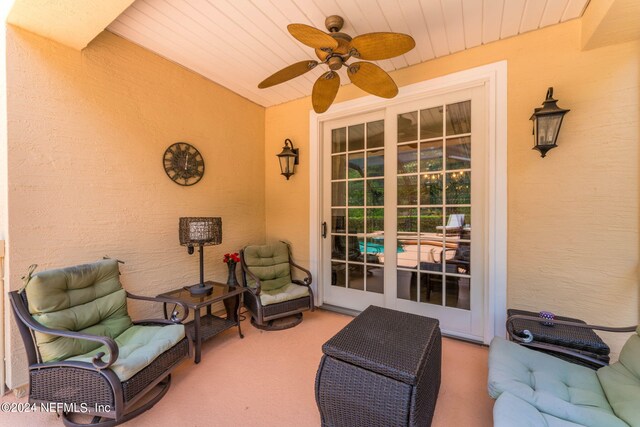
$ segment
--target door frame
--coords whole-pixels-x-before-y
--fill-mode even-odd
[[[489,184],[487,202],[487,243],[488,253],[486,257],[484,300],[484,343],[488,344],[494,336],[506,336],[507,282],[507,60],[494,63],[466,70],[399,88],[399,94],[391,100],[383,99],[370,95],[333,105],[330,112],[321,114],[310,111],[309,137],[310,163],[310,230],[309,239],[310,269],[313,276],[317,278],[315,296],[317,306],[321,305],[323,300],[323,287],[319,285],[324,279],[320,261],[322,240],[320,233],[322,213],[322,161],[321,136],[322,126],[325,121],[366,113],[409,101],[462,89],[484,85],[487,91],[487,102],[488,180]]]

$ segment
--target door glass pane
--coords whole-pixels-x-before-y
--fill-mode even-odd
[[[446,167],[448,170],[461,169],[467,169],[471,167],[471,137],[464,137],[447,139],[447,145],[446,149],[447,153]]]
[[[365,290],[365,265],[360,263],[348,263],[348,288],[352,289],[361,290]]]
[[[464,101],[464,102],[446,105],[446,113],[447,117],[446,124],[446,132],[447,136],[470,133],[471,131],[471,101]]]
[[[337,179],[345,179],[346,175],[346,155],[338,155],[332,157],[332,179],[336,180]]]
[[[420,143],[420,172],[441,171],[443,163],[443,153],[442,140],[436,140],[438,141],[424,142]]]
[[[417,301],[417,271],[412,271],[408,270],[398,269],[397,272],[397,297],[406,300]]]
[[[418,230],[417,227],[418,222],[417,219],[417,208],[398,208],[397,218],[397,222],[398,234],[401,235],[406,233],[410,235],[414,235],[414,238]]]
[[[422,270],[421,268],[420,275],[420,302],[438,305],[442,305],[442,287],[443,289],[442,281],[443,275],[431,273],[428,269]]]
[[[367,123],[367,148],[379,148],[384,146],[384,120],[375,121]]]
[[[366,181],[367,187],[367,206],[384,206],[384,179],[375,179]]]
[[[360,150],[364,149],[364,140],[365,142],[364,133],[364,124],[357,124],[359,125],[349,126],[348,139],[348,151]]]
[[[446,298],[445,302],[447,307],[453,307],[465,310],[470,310],[470,277],[459,277],[447,276],[446,283]]]
[[[417,172],[418,164],[418,159],[417,155],[418,143],[412,144],[406,144],[398,146],[398,174],[413,173]]]
[[[447,204],[471,204],[471,191],[470,184],[471,174],[468,170],[464,172],[459,172],[447,173],[446,196]]]
[[[346,182],[333,182],[332,185],[332,206],[346,206]]]
[[[364,206],[364,180],[359,180],[357,181],[349,181],[348,192],[349,190],[349,206]]]
[[[417,140],[418,132],[418,122],[417,118],[418,116],[417,112],[412,112],[401,114],[397,116],[398,123],[397,124],[397,133],[398,131],[397,140],[399,142],[405,142]]]
[[[365,176],[364,165],[364,152],[355,153],[349,154],[348,159],[348,176],[350,179],[357,178],[362,178]]]
[[[420,202],[423,205],[438,205],[443,203],[442,194],[442,173],[436,173],[434,174],[425,174],[421,175]]]
[[[432,240],[438,238],[438,240],[442,240],[443,218],[442,208],[420,208],[420,231],[423,238]]]
[[[340,128],[332,130],[332,153],[338,153],[346,151],[346,128]]]
[[[332,216],[331,233],[346,233],[345,209],[332,209]]]
[[[379,267],[375,267],[367,266],[366,287],[366,291],[382,294],[384,293],[384,269]]]
[[[331,254],[332,259],[341,260],[346,260],[346,236],[335,235],[331,235],[332,245],[332,256]]]
[[[384,176],[384,150],[377,150],[375,151],[367,151],[367,176],[369,177]]]
[[[346,263],[332,262],[331,265],[332,269],[331,276],[331,285],[333,286],[346,287]]]
[[[366,214],[366,230],[367,234],[376,234],[383,235],[384,231],[384,208],[375,208],[373,209],[367,209]]]
[[[364,233],[364,209],[360,208],[355,209],[348,209],[348,216],[349,214],[348,223],[348,234]]]
[[[420,111],[420,138],[423,139],[442,137],[443,133],[443,110],[442,106],[439,106]]]
[[[417,205],[417,175],[412,175],[410,176],[399,176],[398,179],[397,197],[398,201],[398,205]]]

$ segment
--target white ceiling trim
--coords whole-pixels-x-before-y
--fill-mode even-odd
[[[580,17],[590,0],[262,0],[137,0],[108,26],[108,30],[193,71],[265,107],[310,95],[315,81],[325,70],[319,67],[291,81],[266,89],[257,89],[258,83],[268,76],[294,62],[315,58],[313,50],[296,41],[286,30],[288,23],[303,23],[324,30],[324,18],[336,13],[346,20],[342,31],[354,36],[375,31],[390,31],[410,34],[416,41],[416,48],[404,55],[376,63],[388,72],[442,56]],[[341,82],[348,82],[348,76],[341,70]]]

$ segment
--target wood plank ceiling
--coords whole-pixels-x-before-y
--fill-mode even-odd
[[[316,59],[312,49],[296,41],[285,28],[290,23],[304,23],[325,31],[324,21],[327,16],[337,14],[345,19],[343,31],[353,36],[376,31],[391,31],[409,34],[416,40],[416,48],[401,57],[375,62],[387,72],[501,39],[580,17],[590,0],[137,0],[108,27],[110,31],[166,58],[198,73],[263,106],[270,106],[310,95],[314,81],[324,72],[326,67],[319,67],[296,79],[267,89],[258,89],[257,84],[272,73],[292,63],[307,59]],[[346,75],[341,75],[341,82],[348,82]]]

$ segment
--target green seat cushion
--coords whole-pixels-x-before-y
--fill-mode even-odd
[[[609,366],[601,368],[596,372],[606,395],[616,415],[627,423],[632,426],[640,426],[640,338],[637,334],[630,337],[620,353],[619,361]]]
[[[184,325],[151,326],[135,325],[130,327],[115,338],[119,351],[119,355],[115,363],[109,367],[116,373],[121,382],[127,380],[147,366],[160,355],[175,345],[185,337]],[[102,346],[94,350],[68,359],[68,361],[78,361],[91,363],[94,356],[101,351],[108,355],[102,358],[107,361],[109,351],[106,346]]]
[[[567,362],[546,354],[529,349],[496,336],[491,343],[489,358],[489,394],[497,399],[503,392],[507,392],[533,406],[540,412],[567,421],[589,427],[609,426],[614,427],[628,425],[615,415],[600,384],[596,372],[588,368]]]
[[[521,427],[580,427],[581,425],[555,417],[551,415],[540,412],[532,405],[523,400],[518,398],[507,392],[503,392],[499,397],[494,404],[493,413],[493,417],[494,427],[512,427],[516,426]]]
[[[247,246],[244,250],[244,259],[246,267],[261,281],[261,288],[264,292],[281,288],[291,283],[291,276],[289,260],[289,249],[287,244],[280,242],[271,245],[253,246]],[[255,282],[247,275],[248,286],[255,287]]]
[[[94,263],[60,269],[44,271],[36,274],[29,280],[25,287],[30,312],[35,320],[41,324],[52,329],[80,332],[114,338],[133,325],[127,311],[126,294],[120,283],[118,264],[116,260],[103,260]],[[36,332],[35,337],[43,362],[62,360],[88,352],[101,345],[97,342],[60,337]]]
[[[260,298],[262,306],[279,303],[309,296],[309,290],[307,286],[303,286],[292,283],[290,283],[278,289],[270,290],[262,290],[260,294]]]

